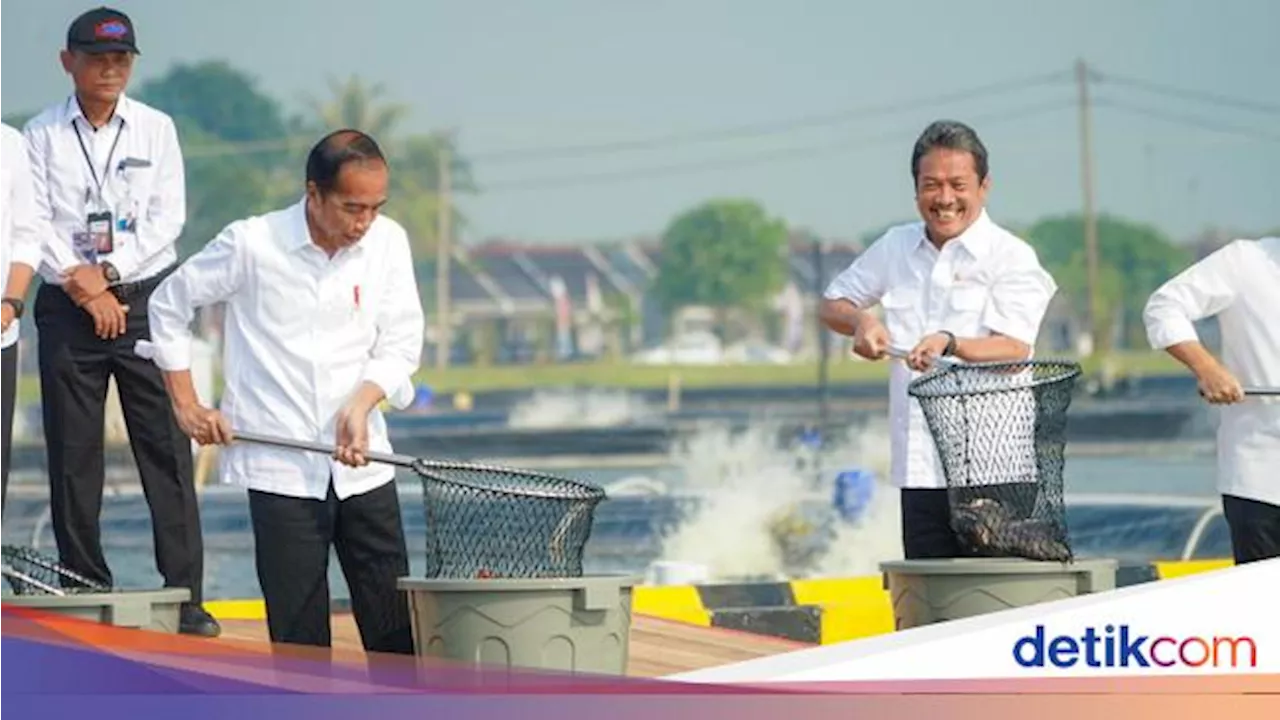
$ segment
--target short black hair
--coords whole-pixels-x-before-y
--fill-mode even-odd
[[[349,163],[377,161],[386,164],[386,159],[376,141],[366,134],[357,130],[346,128],[329,133],[312,148],[308,156],[306,166],[306,182],[314,182],[321,194],[329,193],[335,186],[340,170]]]
[[[911,164],[913,180],[918,183],[919,168],[922,158],[935,148],[943,148],[968,152],[973,156],[975,168],[980,181],[985,180],[989,170],[987,150],[976,132],[970,127],[962,122],[951,120],[938,120],[926,127],[917,140],[913,149]]]

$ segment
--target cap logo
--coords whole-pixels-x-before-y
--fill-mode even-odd
[[[128,27],[122,22],[118,20],[109,20],[96,24],[94,31],[94,35],[96,39],[105,40],[119,40],[125,37],[128,33]]]

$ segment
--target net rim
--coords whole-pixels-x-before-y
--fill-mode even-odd
[[[1025,360],[1021,361],[997,361],[966,363],[940,369],[913,380],[908,387],[908,395],[918,398],[942,398],[971,397],[1004,393],[1064,383],[1075,380],[1083,374],[1083,368],[1079,363],[1065,360]],[[935,389],[941,378],[950,377],[958,373],[977,370],[999,370],[1048,368],[1056,372],[1047,376],[1004,387],[992,387],[972,389]]]
[[[419,460],[414,466],[415,471],[424,483],[428,481],[467,488],[483,492],[489,492],[513,496],[566,501],[580,501],[601,502],[607,497],[604,489],[592,484],[542,472],[518,469],[504,466],[465,462]],[[502,487],[495,483],[487,483],[461,478],[445,476],[439,473],[451,471],[485,472],[508,475],[531,480],[537,483],[548,483],[556,485],[557,489],[530,487]]]

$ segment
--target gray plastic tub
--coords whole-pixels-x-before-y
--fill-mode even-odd
[[[1082,560],[1071,563],[1046,562],[1012,558],[957,558],[930,560],[907,560],[882,563],[883,582],[890,595],[897,630],[994,612],[1114,589],[1118,561],[1108,559]]]
[[[81,593],[65,595],[5,595],[4,604],[31,608],[115,626],[150,630],[166,633],[178,633],[181,605],[190,600],[190,590],[185,588],[167,588],[156,590],[126,590],[98,593]]]
[[[558,579],[489,579],[475,580],[400,578],[397,586],[408,594],[416,655],[470,663],[474,667],[526,668],[624,676],[627,669],[633,578],[608,576]]]

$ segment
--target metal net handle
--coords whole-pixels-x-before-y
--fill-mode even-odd
[[[938,356],[933,359],[936,364],[944,368],[949,368],[964,365],[964,361],[954,357],[948,356]],[[902,360],[906,360],[909,354],[908,350],[896,348],[890,348],[886,353],[891,357]]]
[[[429,461],[405,455],[376,452],[366,452],[365,457],[371,461],[397,466],[413,470],[422,478],[429,479],[431,470],[463,470],[500,474],[531,475],[526,472],[498,466],[470,463],[435,461]],[[314,452],[331,456],[337,451],[335,446],[320,443],[233,431],[233,440]],[[532,490],[524,490],[520,494],[558,499],[565,499],[563,495]],[[456,479],[449,479],[452,483],[474,487],[483,490],[482,486]],[[541,476],[559,482],[568,482],[549,476]],[[575,497],[569,499],[588,499]]]

